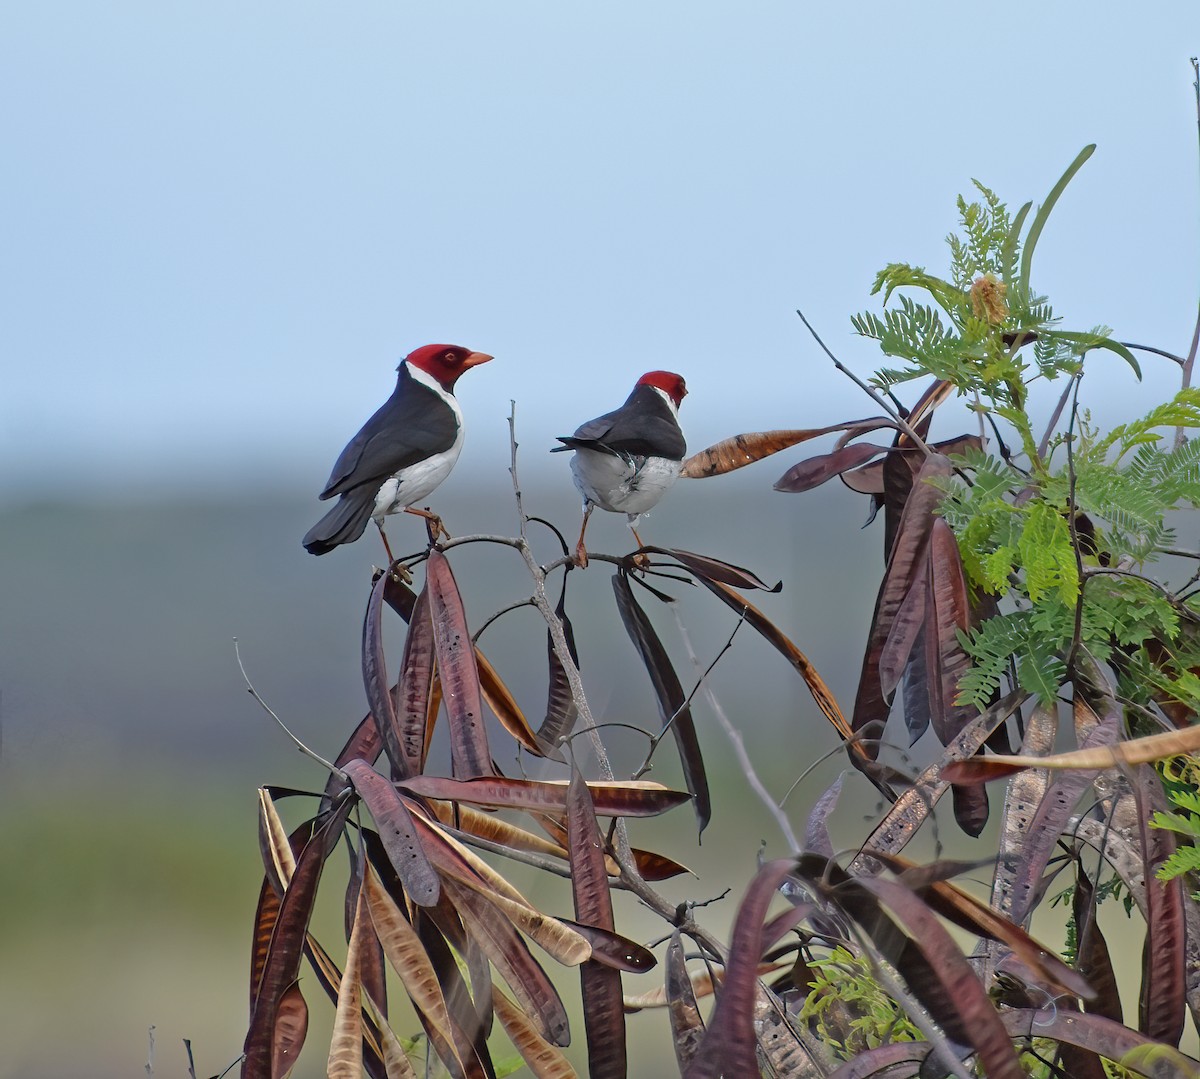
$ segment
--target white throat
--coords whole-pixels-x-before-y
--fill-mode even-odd
[[[674,401],[669,394],[660,388],[652,385],[648,387],[655,392],[667,405],[673,417],[678,418],[678,409]]]

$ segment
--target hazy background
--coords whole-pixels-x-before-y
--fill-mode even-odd
[[[298,547],[334,455],[391,389],[397,360],[419,344],[445,340],[496,354],[460,385],[470,435],[459,468],[435,498],[455,534],[514,531],[506,416],[515,398],[527,510],[574,529],[578,510],[565,460],[544,454],[556,435],[619,403],[642,370],[668,366],[687,376],[684,428],[694,449],[741,430],[823,424],[873,411],[816,349],[793,312],[801,306],[841,357],[865,374],[878,355],[848,331],[879,266],[902,258],[941,272],[957,194],[977,176],[1014,204],[1042,198],[1085,143],[1100,147],[1064,195],[1039,245],[1034,278],[1071,329],[1110,324],[1119,338],[1187,351],[1198,291],[1196,115],[1188,59],[1200,46],[1194,3],[1143,9],[1016,4],[1006,8],[682,4],[200,5],[41,3],[0,8],[0,532],[0,1076],[141,1075],[155,1024],[155,1075],[183,1076],[182,1038],[194,1039],[199,1075],[216,1073],[238,1054],[246,1016],[246,952],[259,875],[254,828],[254,785],[321,783],[247,697],[232,655],[235,635],[260,692],[315,747],[332,754],[365,709],[356,655],[375,538],[315,561]],[[796,451],[732,477],[680,486],[646,523],[646,538],[721,555],[787,584],[763,602],[849,702],[880,562],[879,529],[860,532],[865,503],[840,487],[793,499],[769,491]],[[742,630],[714,684],[777,795],[834,740],[790,670]],[[668,892],[703,899],[749,878],[760,838],[781,850],[703,706],[697,718],[715,777],[715,822],[695,849],[688,819],[649,826],[702,874]],[[649,684],[620,635],[606,572],[600,566],[570,583],[586,679],[602,717],[653,723]],[[543,635],[527,610],[488,630],[482,643],[535,721],[544,703]],[[473,625],[529,589],[512,552],[471,547],[453,555]],[[1098,359],[1083,388],[1102,418],[1126,415],[1168,390],[1173,370],[1146,360],[1147,386],[1137,387],[1120,361]],[[684,595],[681,615],[705,664],[733,629],[707,596]],[[300,1075],[320,1075],[326,1007],[307,985],[315,1026]],[[801,785],[789,804],[797,818],[839,768],[836,760]],[[626,551],[625,527],[612,516],[593,522],[596,549]],[[670,612],[652,611],[682,669],[688,660]],[[421,528],[401,520],[391,532],[398,551],[418,548]],[[641,744],[616,738],[618,763],[636,767]],[[666,1045],[662,1015],[632,1020]],[[544,902],[565,912],[566,892],[546,885]],[[732,902],[710,909],[714,928],[731,917]],[[840,825],[847,841],[863,827],[853,812]],[[630,919],[631,933],[652,938],[660,928]],[[678,774],[665,746],[656,776]]]

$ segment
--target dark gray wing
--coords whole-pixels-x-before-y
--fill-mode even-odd
[[[433,389],[412,378],[406,364],[401,367],[396,389],[391,396],[366,423],[341,453],[320,496],[326,499],[364,485],[379,486],[398,471],[430,456],[450,449],[458,435],[458,421],[452,408]]]
[[[564,445],[554,450],[586,448],[628,457],[656,456],[681,461],[686,453],[686,442],[676,419],[666,402],[650,386],[637,386],[622,407],[581,425],[573,436],[558,438]]]

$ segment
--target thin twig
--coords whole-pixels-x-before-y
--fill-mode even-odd
[[[517,456],[518,444],[515,433],[515,421],[516,403],[515,399],[510,399],[510,413],[508,419],[510,434],[510,473],[512,480],[519,524],[520,535],[522,539],[526,539],[527,519],[524,512],[522,493],[519,481],[517,462]]]
[[[503,615],[522,608],[537,606],[531,598],[527,598],[506,605],[489,616],[475,632],[472,636],[472,643],[477,644],[484,631],[494,622]]]
[[[1162,594],[1176,611],[1185,613],[1194,618],[1198,616],[1180,603],[1180,598],[1164,585],[1152,578],[1134,571],[1116,567],[1087,567],[1084,571],[1082,579],[1084,583],[1094,578],[1102,576],[1115,576],[1139,581],[1150,586]]]
[[[743,611],[731,634],[717,654],[705,669],[685,699],[664,724],[660,732],[652,736],[645,759],[631,777],[632,781],[639,779],[651,768],[651,759],[658,746],[672,729],[676,719],[689,708],[695,696],[706,684],[706,680],[722,657],[729,651],[738,632],[745,622],[745,612]],[[699,670],[699,660],[691,650],[689,641],[689,655],[695,665]],[[673,610],[677,623],[682,627],[677,610]]]
[[[1049,441],[1075,386],[1076,380],[1082,374],[1081,370],[1077,375],[1073,375],[1059,399],[1038,445],[1038,457],[1044,459]]]
[[[818,344],[839,371],[848,377],[894,420],[897,425],[927,457],[934,453],[896,408],[891,405],[878,390],[862,380],[840,361],[825,344],[802,312],[797,308],[797,314]]]
[[[701,679],[706,699],[724,732],[732,745],[740,767],[750,786],[776,822],[791,852],[799,852],[801,846],[788,818],[779,804],[775,801],[758,775],[746,750],[741,734],[729,719],[713,690]],[[695,667],[699,668],[700,662],[690,641],[690,637],[677,612],[675,612],[676,622],[687,652]]]
[[[250,694],[275,722],[301,753],[309,757],[331,773],[349,783],[348,775],[340,769],[309,748],[297,737],[290,730],[257,692],[249,678],[241,657],[238,639],[233,637],[236,659]]]
[[[1186,359],[1168,351],[1154,346],[1144,345],[1131,342],[1121,341],[1117,343],[1128,349],[1146,352],[1168,359],[1182,367],[1186,363]]]
[[[1200,551],[1195,551],[1178,548],[1154,547],[1156,553],[1172,556],[1196,560],[1200,560]]]

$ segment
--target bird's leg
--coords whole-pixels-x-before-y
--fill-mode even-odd
[[[583,519],[580,533],[575,550],[575,564],[580,568],[586,568],[588,564],[588,557],[584,541],[584,537],[589,518],[593,508],[593,504],[588,501],[585,505]]]
[[[393,554],[383,526],[379,519],[374,519],[388,556],[388,568],[395,578],[407,584],[412,583],[412,577],[407,567],[398,563]]]
[[[640,569],[646,569],[650,564],[650,559],[646,554],[638,553],[634,553],[632,560],[634,565]],[[635,525],[636,518],[628,523],[639,549],[644,547],[645,545],[637,531]]]
[[[443,537],[448,540],[452,538],[450,534],[445,528],[440,516],[427,509],[420,509],[413,507],[405,507],[404,512],[419,516],[425,519],[430,544],[436,543],[439,538]]]
[[[393,554],[381,520],[378,518],[373,518],[376,524],[387,554],[389,567],[395,562],[395,558]]]

